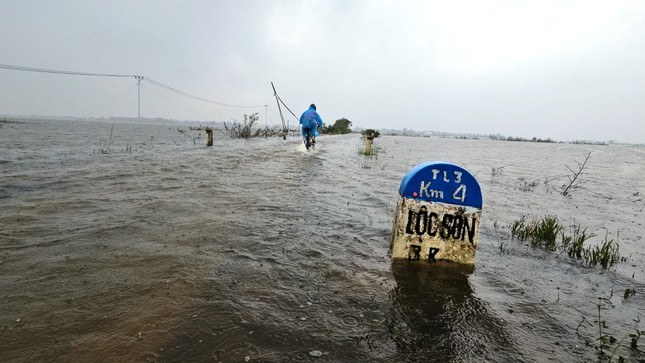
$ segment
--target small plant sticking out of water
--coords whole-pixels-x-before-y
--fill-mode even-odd
[[[508,249],[505,245],[503,241],[499,243],[499,250],[500,254],[505,254],[509,253],[509,251]]]
[[[196,144],[197,140],[201,138],[202,135],[200,130],[196,135],[192,134],[188,134],[188,133],[186,130],[177,128],[177,131],[183,135],[188,137],[189,138],[193,141],[193,144]]]
[[[597,319],[598,327],[598,337],[597,339],[598,343],[595,347],[600,353],[601,357],[605,355],[605,350],[606,350],[616,343],[617,339],[611,335],[607,334],[603,334],[603,328],[608,329],[606,322],[602,320],[601,313],[603,306],[603,298],[598,297],[597,312],[598,310],[598,321]],[[608,300],[610,305],[611,303],[607,298],[607,302]]]
[[[494,183],[496,178],[502,175],[504,171],[505,166],[501,166],[499,167],[492,167],[491,176],[491,183]]]
[[[642,331],[636,330],[636,334],[629,334],[630,339],[631,337],[631,342],[630,347],[635,350],[638,348],[638,341],[640,337],[641,336],[645,335],[645,331]]]
[[[568,176],[569,180],[569,184],[563,187],[562,195],[567,196],[574,190],[579,187],[579,183],[580,179],[579,179],[591,155],[591,150],[586,152],[584,161],[582,163],[576,161],[579,169],[575,170],[565,165],[565,167],[573,174],[570,176]]]
[[[608,298],[598,297],[597,310],[597,319],[598,337],[593,340],[585,337],[585,343],[587,347],[592,347],[596,350],[600,362],[612,362],[617,352],[628,338],[630,339],[630,348],[636,352],[638,349],[638,343],[640,336],[644,335],[645,332],[636,329],[636,334],[626,334],[619,340],[612,335],[607,333],[609,328],[606,321],[602,319],[602,311],[608,305],[612,307],[611,296]],[[586,327],[592,328],[596,327],[583,316],[581,321],[576,329],[576,333],[581,336],[580,327]],[[617,362],[626,362],[625,358],[619,354]]]
[[[370,162],[366,159],[363,160],[358,162],[361,169],[370,169],[381,170],[385,170],[385,166],[386,165],[375,162],[374,163]]]
[[[635,295],[636,294],[636,290],[632,288],[628,288],[627,290],[626,288],[624,295],[624,299],[627,299]]]
[[[591,155],[591,150],[585,152],[584,160],[582,162],[576,161],[577,167],[573,168],[565,164],[565,168],[569,171],[569,174],[559,175],[543,178],[545,179],[530,179],[526,177],[519,177],[516,181],[516,188],[524,192],[532,192],[539,186],[542,184],[545,186],[547,192],[551,192],[556,191],[566,197],[570,197],[573,192],[582,188],[582,175],[587,165]],[[498,168],[492,167],[492,182],[494,183],[497,177],[501,176],[504,168],[503,166]],[[569,182],[566,182],[559,187],[552,186],[552,181],[567,178]]]
[[[569,257],[584,260],[588,265],[593,266],[600,265],[602,268],[607,269],[620,260],[619,249],[618,244],[606,236],[604,241],[598,245],[590,246],[585,246],[585,242],[593,236],[583,229],[578,224],[572,227],[572,234],[568,234],[564,232],[564,226],[559,223],[557,217],[553,216],[545,216],[544,219],[528,221],[526,216],[522,216],[520,219],[515,221],[511,227],[511,237],[521,240],[526,240],[530,241],[532,246],[536,247],[540,247],[548,251],[557,251],[566,252]]]
[[[540,181],[536,179],[537,180],[534,180],[530,181],[523,177],[519,177],[521,178],[518,178],[518,186],[520,190],[525,192],[532,191],[540,184]]]

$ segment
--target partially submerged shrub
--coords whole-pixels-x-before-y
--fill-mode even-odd
[[[250,115],[244,115],[244,119],[241,123],[236,121],[229,125],[225,121],[224,124],[225,130],[231,138],[247,138],[260,137],[281,136],[286,135],[287,130],[282,130],[282,128],[276,125],[272,126],[267,126],[263,128],[254,129],[254,127],[257,123],[259,119],[258,113],[254,113]]]
[[[250,138],[252,135],[252,130],[253,126],[259,119],[258,113],[254,113],[250,115],[244,115],[244,119],[242,123],[235,121],[234,120],[231,126],[227,125],[225,121],[224,123],[225,129],[228,133],[230,137],[235,138]]]

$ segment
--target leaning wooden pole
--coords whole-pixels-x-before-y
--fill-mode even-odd
[[[286,137],[288,130],[286,126],[282,111],[281,109],[279,97],[278,98],[277,92],[273,83],[272,81],[271,84],[274,92],[274,96],[275,96],[278,107],[283,129],[283,139],[286,140]]]

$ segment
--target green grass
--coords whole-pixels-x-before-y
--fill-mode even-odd
[[[535,228],[535,233],[533,241],[539,241],[541,246],[545,249],[551,251],[555,251],[557,247],[556,240],[563,228],[563,226],[559,224],[557,218],[553,216],[545,216],[545,218],[537,222]]]
[[[572,226],[570,234],[565,232],[565,227],[558,221],[557,217],[548,215],[541,219],[528,221],[525,215],[511,225],[511,238],[530,241],[532,246],[542,248],[548,251],[558,251],[565,252],[569,257],[583,261],[590,266],[595,266],[599,265],[606,270],[620,260],[619,249],[618,243],[613,240],[608,240],[608,236],[599,244],[587,247],[584,243],[594,236],[593,234],[588,234],[586,228],[582,230],[579,225]]]
[[[605,270],[620,260],[619,247],[617,243],[612,240],[607,240],[607,235],[604,240],[601,244],[593,246],[584,250],[584,258],[589,264],[594,266],[600,264]]]
[[[557,248],[557,239],[564,227],[558,223],[557,217],[551,216],[545,216],[544,219],[527,222],[525,215],[520,220],[516,220],[512,226],[511,232],[512,234],[512,238],[517,238],[521,240],[529,240],[534,247],[541,247],[550,251],[555,251]]]

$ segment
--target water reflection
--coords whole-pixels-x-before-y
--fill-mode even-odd
[[[508,361],[517,349],[512,349],[512,344],[504,329],[503,321],[491,315],[479,299],[475,296],[468,280],[469,275],[475,271],[473,266],[441,261],[434,262],[401,260],[392,262],[392,272],[397,285],[391,292],[392,306],[392,319],[389,323],[388,330],[398,349],[399,361],[427,361],[456,362],[489,360],[494,361]],[[513,356],[512,361],[522,361],[522,357]]]

